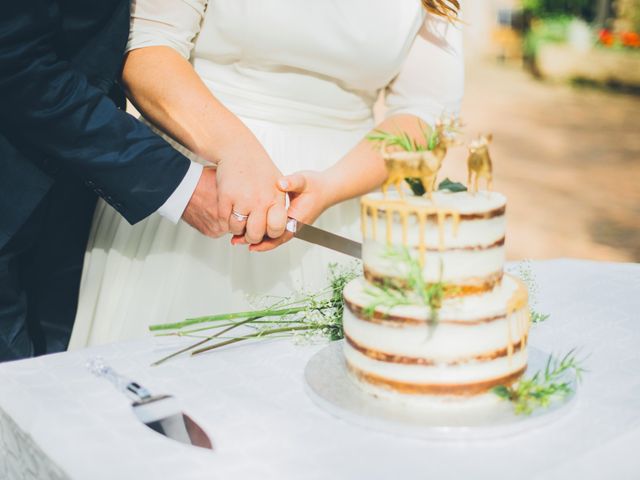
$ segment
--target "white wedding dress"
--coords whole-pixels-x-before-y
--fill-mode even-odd
[[[374,126],[373,107],[381,91],[386,91],[386,114],[412,113],[431,123],[444,113],[458,112],[464,86],[460,28],[425,13],[419,0],[208,0],[166,0],[133,0],[129,49],[160,45],[171,46],[188,59],[210,90],[253,131],[284,175],[303,169],[323,170],[339,160]],[[348,257],[295,240],[269,253],[249,253],[245,247],[231,247],[228,238],[208,239],[181,221],[177,226],[156,214],[132,227],[102,200],[96,210],[84,266],[78,311],[70,349],[143,336],[150,324],[248,308],[252,297],[286,295],[302,287],[311,290],[325,285],[329,262],[349,263]],[[318,227],[359,239],[357,199],[329,209],[315,222]]]

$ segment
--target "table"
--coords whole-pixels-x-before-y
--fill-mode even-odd
[[[430,442],[371,431],[334,418],[315,406],[305,392],[303,372],[307,359],[323,345],[299,345],[286,339],[234,346],[194,358],[182,358],[155,368],[148,365],[171,349],[155,337],[0,365],[0,479],[184,479],[325,479],[456,478],[493,479],[640,478],[640,265],[558,260],[531,263],[539,288],[537,309],[552,314],[547,321],[532,328],[530,343],[545,351],[563,353],[575,346],[588,356],[585,365],[588,370],[573,409],[557,422],[522,435],[491,441]],[[177,393],[186,409],[211,435],[217,449],[213,453],[172,442],[150,432],[134,419],[127,400],[106,381],[94,377],[85,370],[86,359],[99,353],[116,369],[160,393]]]

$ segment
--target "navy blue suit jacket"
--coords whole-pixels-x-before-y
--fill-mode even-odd
[[[117,83],[129,30],[129,0],[18,0],[3,3],[0,15],[0,249],[17,232],[60,175],[72,175],[81,179],[133,224],[158,209],[182,181],[190,162],[144,125],[117,107],[122,105]]]

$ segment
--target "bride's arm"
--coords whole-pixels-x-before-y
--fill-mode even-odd
[[[463,94],[464,72],[462,49],[462,33],[459,26],[428,14],[399,74],[387,88],[385,99],[388,110],[387,117],[376,129],[398,133],[404,132],[419,143],[425,142],[419,122],[432,124],[444,114],[458,114]],[[293,197],[288,215],[305,223],[311,223],[325,210],[338,203],[367,193],[379,187],[388,175],[380,151],[365,137],[335,165],[322,172],[303,172],[286,177],[279,181],[281,189],[290,193]],[[250,247],[255,251],[269,250],[291,238],[286,232],[281,238],[264,242]]]
[[[366,137],[358,143],[353,149],[338,162],[326,170],[320,172],[314,171],[303,171],[280,179],[278,183],[280,190],[290,193],[291,201],[288,216],[308,224],[312,223],[327,209],[339,203],[362,195],[378,188],[387,177],[387,173],[383,158],[379,151]],[[397,114],[389,117],[378,125],[377,129],[398,133],[405,132],[419,143],[425,140],[419,124],[425,122],[413,114]],[[253,251],[268,251],[284,243],[293,237],[289,232],[279,238],[266,240],[249,248]],[[232,243],[237,244],[246,242],[236,238]]]
[[[230,216],[232,209],[240,213],[250,215],[246,223],[246,241],[257,244],[265,234],[274,237],[281,235],[285,225],[284,196],[275,186],[280,173],[262,146],[249,129],[231,112],[222,105],[205,85],[187,60],[204,11],[204,4],[199,0],[138,0],[132,6],[132,23],[129,46],[123,69],[123,82],[129,98],[145,117],[176,140],[200,156],[218,165],[217,177],[219,217],[229,222],[229,227],[234,234],[244,233],[245,225]]]

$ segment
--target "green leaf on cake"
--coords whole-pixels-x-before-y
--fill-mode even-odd
[[[450,178],[446,178],[438,184],[438,191],[449,191],[454,193],[459,192],[467,191],[467,187],[463,184],[459,182],[455,182],[449,179]],[[423,196],[426,192],[426,191],[420,179],[418,178],[405,178],[405,180],[409,186],[412,192],[416,196]]]
[[[438,146],[438,133],[436,129],[429,126],[420,124],[420,126],[425,143],[420,143],[405,132],[397,134],[377,129],[370,133],[366,138],[370,141],[385,147],[396,147],[407,152],[415,152],[432,151]],[[426,189],[419,178],[406,178],[405,180],[415,196],[422,196],[426,193]],[[467,191],[467,187],[460,183],[451,181],[447,178],[439,184],[438,190],[448,190],[454,192]]]
[[[440,182],[438,186],[438,190],[447,190],[453,192],[460,192],[467,191],[467,187],[463,184],[459,182],[455,182],[450,180],[449,178],[445,178],[442,182]]]
[[[405,180],[409,186],[412,192],[415,196],[423,196],[426,192],[426,191],[420,179],[418,178],[405,178]]]
[[[419,143],[405,132],[397,134],[376,129],[365,138],[370,141],[388,147],[397,147],[404,151],[411,152],[420,152],[428,150],[433,150],[437,145],[438,139],[437,132],[430,127],[426,126],[421,130],[425,139],[425,144]]]
[[[428,324],[432,326],[437,323],[439,310],[442,305],[446,288],[443,282],[428,283],[424,280],[422,266],[418,260],[413,258],[408,248],[398,248],[388,247],[384,254],[384,258],[394,264],[398,269],[398,276],[402,278],[401,285],[389,282],[382,286],[370,286],[365,292],[368,296],[370,301],[365,308],[365,312],[370,318],[380,306],[388,310],[399,305],[421,305],[429,308]],[[441,264],[441,276],[442,274],[442,262]]]
[[[530,308],[530,319],[532,324],[536,324],[541,323],[547,320],[550,316],[550,314],[544,314],[534,310]]]
[[[493,393],[494,393],[498,396],[506,400],[508,400],[510,397],[509,389],[505,386],[504,385],[500,385],[498,386],[493,388]]]
[[[530,415],[535,409],[549,407],[553,401],[565,398],[575,391],[572,379],[569,375],[571,371],[577,382],[581,381],[581,377],[585,370],[576,356],[575,348],[559,359],[549,356],[544,369],[527,378],[521,378],[515,385],[509,386],[500,385],[493,388],[492,392],[499,397],[512,403],[516,414]]]

